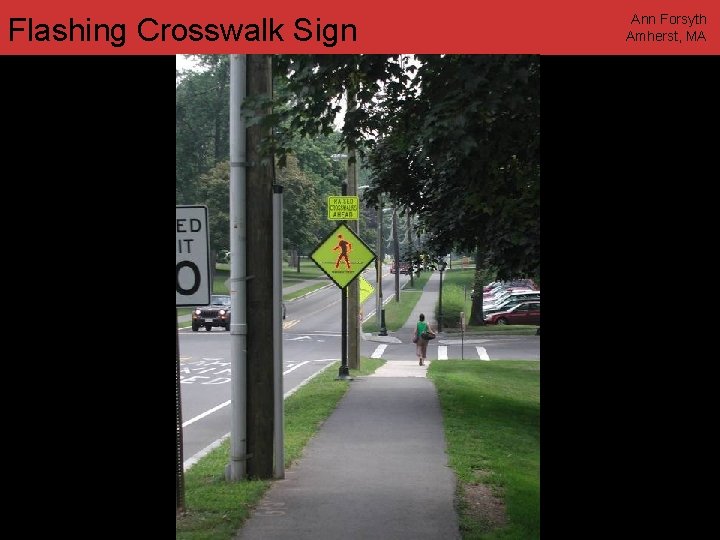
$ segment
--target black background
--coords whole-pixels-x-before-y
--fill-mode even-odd
[[[172,498],[172,390],[175,355],[170,327],[172,214],[174,197],[173,56],[0,57],[4,77],[3,158],[5,301],[5,351],[20,351],[4,363],[9,410],[7,443],[18,448],[20,483],[35,485],[47,512],[60,509],[58,519],[47,522],[52,531],[86,528],[91,514],[116,532],[138,533],[157,521],[170,522]],[[677,314],[659,291],[671,293],[673,283],[708,275],[707,248],[698,250],[689,243],[704,238],[712,221],[712,192],[719,177],[713,165],[718,152],[717,57],[570,57],[542,57],[542,285],[544,298],[541,389],[541,477],[543,534],[589,529],[615,531],[619,520],[628,519],[627,532],[637,515],[637,498],[657,477],[648,465],[648,441],[657,441],[659,432],[682,430],[667,399],[666,351],[672,346]],[[83,495],[67,498],[58,493],[72,485]],[[682,370],[672,370],[676,387]]]

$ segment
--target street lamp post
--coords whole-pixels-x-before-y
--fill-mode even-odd
[[[439,303],[438,326],[438,331],[441,332],[442,330],[443,319],[442,296],[442,287],[443,273],[447,265],[446,261],[443,260],[439,268],[440,275],[439,298]]]
[[[384,258],[384,239],[382,227],[383,221],[382,194],[378,206],[378,220],[377,243],[378,247],[377,262],[377,279],[378,291],[376,311],[378,318],[379,336],[388,336],[385,321],[385,313],[383,301],[382,284],[382,265]]]
[[[401,268],[399,251],[398,224],[397,207],[393,206],[392,222],[394,245],[394,256],[396,272],[395,273],[395,301],[399,303],[400,301],[400,278]]]

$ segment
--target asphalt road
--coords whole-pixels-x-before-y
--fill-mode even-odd
[[[230,333],[218,328],[209,332],[202,330],[196,332],[186,329],[179,331],[183,433],[183,457],[186,467],[192,464],[229,433],[231,417],[230,398]],[[340,289],[333,285],[305,297],[287,303],[287,316],[283,326],[283,393],[287,394],[330,364],[340,359],[341,334],[340,315]],[[460,358],[482,360],[509,358],[539,360],[539,336],[504,336],[466,339],[438,339],[431,342],[428,351],[429,359]],[[400,330],[395,336],[403,343],[386,343],[361,339],[359,352],[362,356],[383,358],[387,360],[406,360],[415,358],[415,347]],[[388,273],[383,280],[383,293],[386,300],[394,293],[394,275]],[[364,303],[363,311],[366,318],[375,310],[375,294]],[[364,277],[374,283],[374,272],[368,272]],[[400,286],[410,279],[403,274]]]

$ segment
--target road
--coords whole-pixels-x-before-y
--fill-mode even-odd
[[[185,328],[179,331],[183,433],[183,457],[186,468],[215,446],[230,430],[231,413],[230,402],[230,333],[218,328],[209,331],[193,332]],[[340,315],[340,289],[333,284],[305,297],[287,303],[287,316],[283,324],[283,391],[286,395],[330,364],[340,359],[341,330]],[[480,360],[499,358],[539,359],[539,338],[534,336],[509,336],[498,338],[468,339],[439,339],[431,342],[428,351],[428,359],[464,358]],[[410,342],[410,336],[395,334],[403,343],[383,343],[361,339],[360,356],[384,358],[388,360],[415,359],[414,346]],[[383,298],[393,300],[395,275],[387,273],[383,280]],[[366,319],[375,309],[375,294],[362,305]],[[370,271],[364,275],[374,285],[374,272]],[[401,275],[401,286],[409,280],[409,276]]]

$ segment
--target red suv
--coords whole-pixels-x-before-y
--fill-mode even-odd
[[[493,324],[504,325],[508,324],[517,325],[540,325],[540,301],[529,301],[520,303],[505,311],[488,314],[484,320],[486,324]]]

